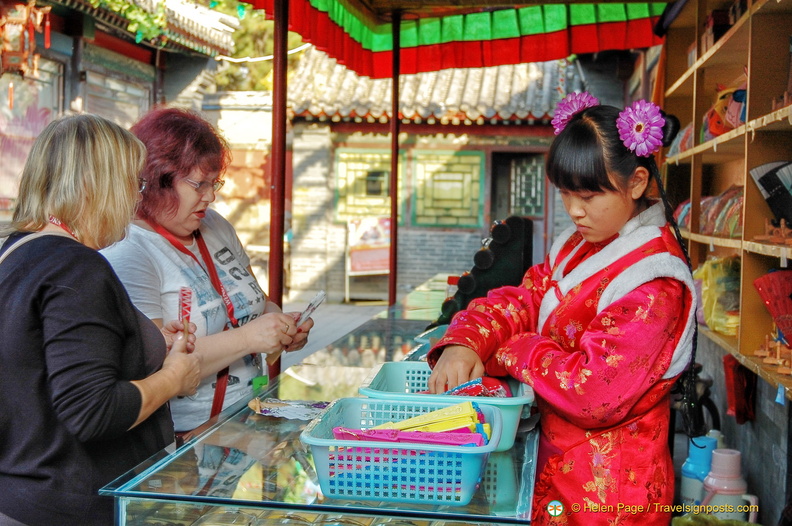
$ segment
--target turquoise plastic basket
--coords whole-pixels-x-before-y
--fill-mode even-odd
[[[363,396],[380,399],[442,402],[457,401],[472,401],[482,405],[493,406],[501,409],[503,421],[503,432],[496,452],[509,450],[513,445],[524,406],[530,406],[534,400],[533,388],[514,379],[508,380],[514,396],[506,398],[419,394],[427,389],[431,369],[426,362],[409,361],[382,363],[375,367],[364,381],[358,391]]]
[[[434,340],[440,339],[445,333],[449,325],[445,324],[444,325],[440,325],[433,328],[429,329],[418,335],[413,339],[417,343],[430,343]]]
[[[455,404],[425,401],[390,401],[367,398],[341,398],[333,402],[303,430],[300,437],[303,443],[310,447],[321,489],[326,497],[357,500],[452,505],[465,505],[470,502],[479,484],[490,453],[495,450],[502,433],[502,422],[500,409],[489,406],[479,406],[492,431],[489,443],[484,446],[443,446],[445,445],[343,440],[334,439],[332,429],[338,426],[361,429],[368,429],[387,422],[399,421]]]

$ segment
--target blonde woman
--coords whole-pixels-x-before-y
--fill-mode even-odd
[[[12,222],[0,235],[7,236],[0,250],[0,298],[0,410],[0,524],[105,525],[113,523],[113,500],[98,495],[98,489],[172,442],[173,432],[167,401],[174,396],[194,394],[201,378],[199,357],[188,353],[189,342],[182,337],[175,322],[167,323],[162,332],[132,305],[121,282],[98,250],[122,238],[139,198],[139,174],[145,158],[145,147],[132,134],[105,119],[91,115],[74,115],[52,122],[36,139],[23,171],[18,202]]]

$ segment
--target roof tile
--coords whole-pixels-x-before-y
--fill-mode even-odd
[[[400,111],[404,120],[421,121],[433,118],[442,122],[464,122],[547,121],[552,118],[552,109],[568,92],[582,89],[582,80],[574,62],[564,59],[546,62],[481,68],[449,69],[424,73],[404,75],[400,77]],[[288,103],[295,116],[344,120],[380,120],[391,113],[391,80],[360,77],[317,48],[311,47],[306,51],[289,83],[288,92]]]

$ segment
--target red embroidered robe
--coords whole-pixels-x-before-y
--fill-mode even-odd
[[[667,444],[669,428],[669,390],[689,361],[695,310],[692,277],[672,232],[666,224],[661,204],[655,205],[627,223],[615,238],[601,245],[586,242],[573,230],[556,242],[545,262],[528,269],[521,287],[503,287],[473,302],[453,319],[445,336],[434,346],[428,361],[434,364],[441,348],[455,343],[474,349],[484,361],[488,374],[498,376],[509,374],[533,387],[541,420],[539,458],[532,510],[532,525],[669,524],[674,490],[673,464]],[[564,510],[559,516],[550,516],[548,504],[560,500]]]

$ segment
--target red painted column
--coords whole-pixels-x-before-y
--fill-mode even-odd
[[[274,13],[273,106],[272,115],[273,119],[272,144],[270,243],[270,255],[268,268],[269,280],[269,300],[282,307],[283,303],[284,241],[286,154],[286,82],[289,0],[274,0]],[[280,373],[280,358],[274,363],[269,365],[269,375],[272,379]]]
[[[391,228],[390,239],[388,303],[392,307],[396,302],[398,268],[397,264],[398,242],[398,229],[399,187],[398,182],[399,136],[401,120],[399,114],[399,106],[400,92],[399,88],[400,68],[400,30],[401,14],[398,10],[392,13],[392,37],[393,41],[392,66],[392,106],[390,126],[391,142],[391,170],[389,183],[391,198]]]

